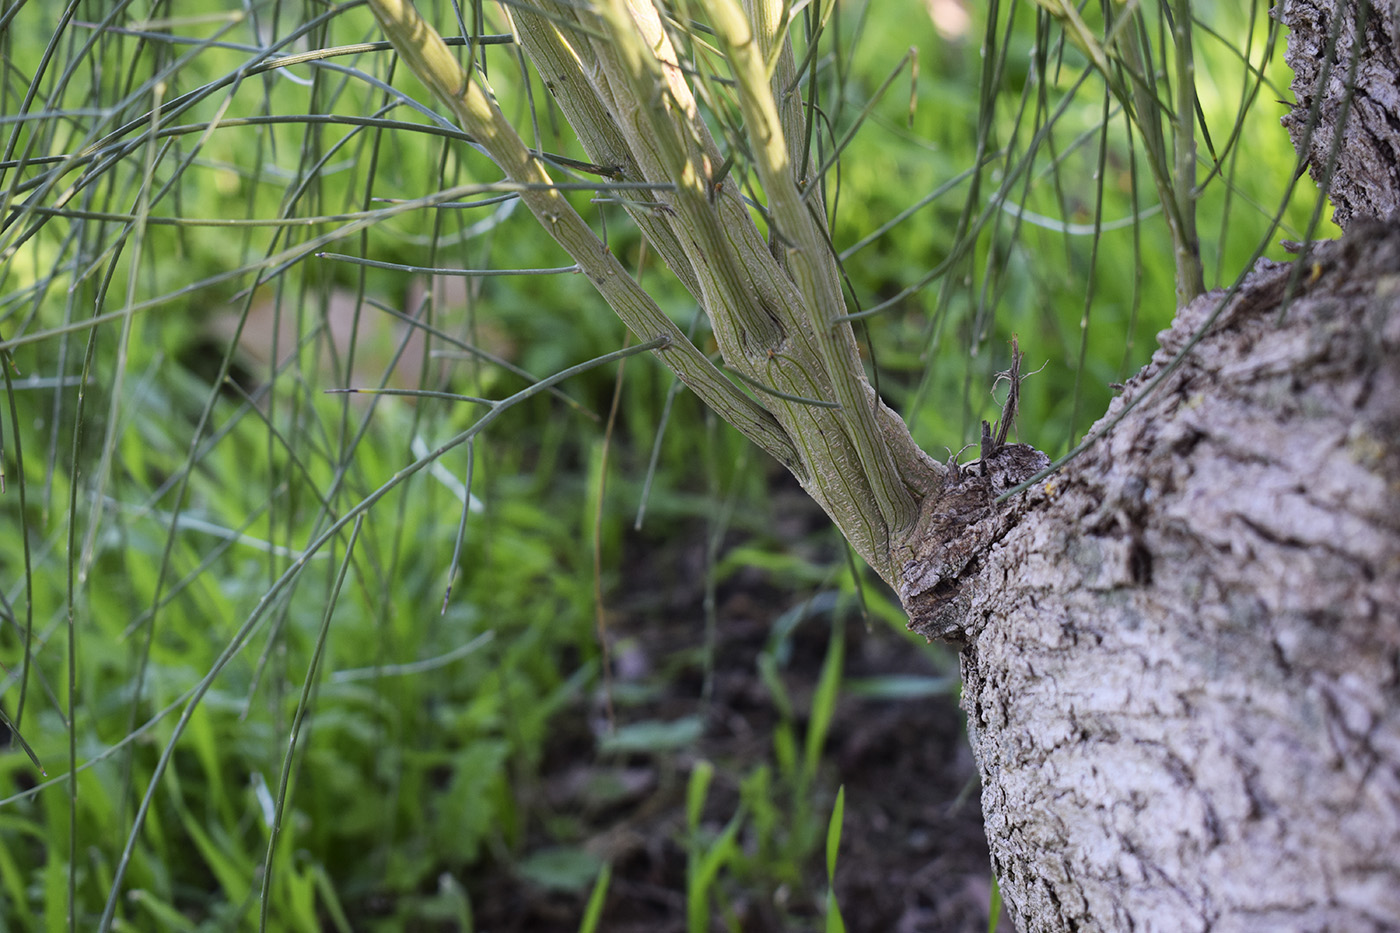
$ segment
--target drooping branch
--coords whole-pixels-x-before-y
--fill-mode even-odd
[[[712,0],[710,8],[716,32],[727,53],[735,76],[755,164],[769,201],[768,207],[791,274],[800,289],[811,330],[842,409],[863,471],[868,480],[886,527],[900,533],[912,526],[917,514],[917,504],[896,470],[894,460],[880,433],[849,323],[835,322],[845,311],[836,262],[796,184],[788,147],[769,80],[763,50],[749,22],[735,0]]]
[[[878,400],[865,375],[848,321],[819,198],[805,198],[798,186],[801,108],[791,90],[792,54],[779,8],[763,9],[761,36],[733,0],[715,0],[705,6],[735,78],[738,104],[745,116],[744,140],[766,197],[771,237],[765,237],[728,172],[741,175],[710,133],[673,40],[680,33],[649,0],[604,0],[594,7],[529,0],[511,12],[522,43],[592,159],[626,182],[655,182],[645,201],[623,206],[708,314],[725,363],[760,392],[751,397],[719,374],[692,345],[661,323],[665,318],[557,191],[548,190],[549,175],[505,120],[479,75],[465,73],[412,7],[399,0],[371,0],[377,16],[407,64],[436,93],[511,180],[531,186],[524,200],[547,231],[569,251],[620,317],[638,334],[667,333],[674,343],[658,355],[725,418],[783,462],[831,516],[863,558],[893,585],[899,583],[899,545],[914,528],[920,507],[941,484],[942,468],[918,450],[903,422]]]
[[[520,197],[547,231],[570,253],[617,314],[639,337],[669,336],[670,344],[658,352],[699,396],[734,426],[795,472],[803,470],[790,438],[772,416],[740,391],[697,349],[634,280],[555,187],[539,159],[531,153],[480,83],[466,74],[436,32],[404,0],[376,0],[371,5],[382,28],[418,78],[449,106],[461,124],[482,146],[511,181],[527,186]]]
[[[1117,15],[1107,6],[1108,22],[1102,42],[1081,18],[1076,4],[1060,0],[1034,0],[1061,23],[1069,40],[1084,52],[1104,80],[1111,94],[1122,104],[1141,137],[1142,149],[1172,238],[1176,272],[1177,306],[1181,307],[1205,291],[1196,218],[1196,98],[1192,10],[1188,0],[1172,0],[1171,32],[1174,49],[1176,94],[1173,107],[1161,101],[1141,32],[1145,31],[1144,11],[1139,5],[1129,4]],[[1163,131],[1164,120],[1171,135]]]

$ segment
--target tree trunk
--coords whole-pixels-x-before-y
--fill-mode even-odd
[[[1400,225],[1366,227],[1342,244],[1319,248],[1280,327],[1278,307],[1292,268],[1269,264],[1258,270],[1195,352],[1099,446],[1032,492],[1020,523],[986,556],[972,586],[963,663],[969,729],[983,778],[983,802],[995,871],[1022,930],[1396,930],[1400,925],[1400,356]],[[1110,409],[1110,418],[1172,357],[1221,299],[1217,292],[1184,309],[1151,365]]]
[[[1206,295],[1185,307],[1150,365],[1127,386],[1104,420],[1121,415],[1203,327],[1208,333],[1104,439],[1061,473],[1027,491],[966,561],[960,590],[942,578],[934,612],[910,602],[914,628],[963,642],[964,704],[980,769],[993,866],[1021,930],[1400,930],[1400,218],[1384,223],[1365,218],[1377,205],[1396,205],[1396,12],[1387,6],[1370,12],[1368,42],[1331,190],[1340,222],[1351,225],[1342,242],[1315,246],[1294,264],[1261,263],[1213,322],[1224,293]],[[1299,74],[1295,141],[1309,141],[1315,177],[1325,176],[1351,48],[1366,49],[1344,29],[1339,66]],[[1319,58],[1333,20],[1315,3],[1287,3],[1282,17],[1294,28],[1295,56]],[[1312,100],[1320,98],[1320,129],[1304,133]]]
[[[1336,209],[1334,219],[1339,226],[1347,229],[1353,217],[1388,217],[1400,209],[1400,63],[1400,5],[1393,0],[1284,0],[1276,9],[1276,17],[1291,30],[1285,60],[1295,74],[1291,87],[1297,103],[1283,121],[1298,151],[1307,155],[1310,174],[1328,193]]]

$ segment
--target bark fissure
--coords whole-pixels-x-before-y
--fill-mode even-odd
[[[1400,118],[1400,9],[1387,0],[1283,0],[1272,14],[1291,30],[1285,61],[1295,74],[1291,87],[1298,104],[1283,121],[1298,149],[1307,141],[1306,155],[1313,179],[1325,187],[1335,207],[1334,221],[1345,229],[1354,217],[1387,218],[1400,208]],[[1342,17],[1332,65],[1325,54],[1328,38],[1337,16]],[[1356,54],[1361,57],[1354,88],[1346,87],[1348,64]],[[1331,180],[1320,177],[1336,146],[1339,155]],[[1337,128],[1337,117],[1347,99],[1351,100],[1345,128]],[[1320,117],[1309,134],[1307,117],[1315,105]]]
[[[1291,267],[1263,262],[1192,355],[1099,446],[1029,492],[1015,525],[986,553],[965,597],[964,705],[983,778],[988,833],[1005,894],[1022,931],[1145,929],[1196,930],[1395,929],[1400,919],[1400,657],[1400,299],[1400,224],[1366,224],[1341,243],[1315,247],[1305,287],[1277,319]],[[1106,418],[1132,398],[1214,310],[1218,292],[1185,308],[1148,369],[1129,384]],[[1138,550],[1151,556],[1151,576],[1133,570]]]

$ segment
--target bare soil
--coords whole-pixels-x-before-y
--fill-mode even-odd
[[[636,547],[625,568],[626,596],[610,601],[609,638],[613,653],[613,708],[616,724],[701,718],[704,732],[678,750],[599,755],[596,737],[608,728],[605,701],[600,692],[589,709],[566,712],[557,731],[561,738],[543,761],[538,789],[545,809],[574,822],[583,848],[613,864],[613,876],[599,930],[664,933],[686,930],[686,785],[691,770],[703,759],[716,768],[702,823],[717,834],[738,809],[740,782],[763,763],[774,764],[773,733],[781,718],[756,664],[772,635],[774,621],[804,597],[775,586],[762,570],[741,570],[717,590],[715,654],[708,699],[704,662],[703,527],[673,542]],[[845,785],[845,816],[835,886],[847,929],[860,933],[966,933],[988,930],[992,887],[975,767],[968,745],[954,677],[947,694],[908,700],[872,699],[841,692],[812,799],[820,837],[797,870],[801,877],[768,883],[727,879],[711,913],[711,928],[768,931],[825,929],[825,829],[838,786]],[[492,931],[577,930],[589,891],[552,892],[508,872],[471,885],[477,929]],[[890,675],[947,676],[957,660],[936,650],[924,651],[878,621],[870,630],[856,617],[846,619],[845,683]],[[798,717],[799,742],[830,637],[830,615],[818,615],[797,625],[781,675]],[[826,518],[781,490],[793,518],[777,534],[803,536]],[[740,837],[748,852],[756,845],[750,832]]]

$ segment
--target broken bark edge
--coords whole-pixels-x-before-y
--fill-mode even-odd
[[[991,455],[950,472],[946,486],[923,501],[918,525],[906,544],[899,594],[909,620],[908,628],[930,640],[939,639],[961,648],[977,633],[969,629],[970,586],[977,580],[981,557],[1014,527],[1033,499],[1027,492],[999,504],[996,498],[1050,465],[1047,455],[1026,444],[1000,444]]]

